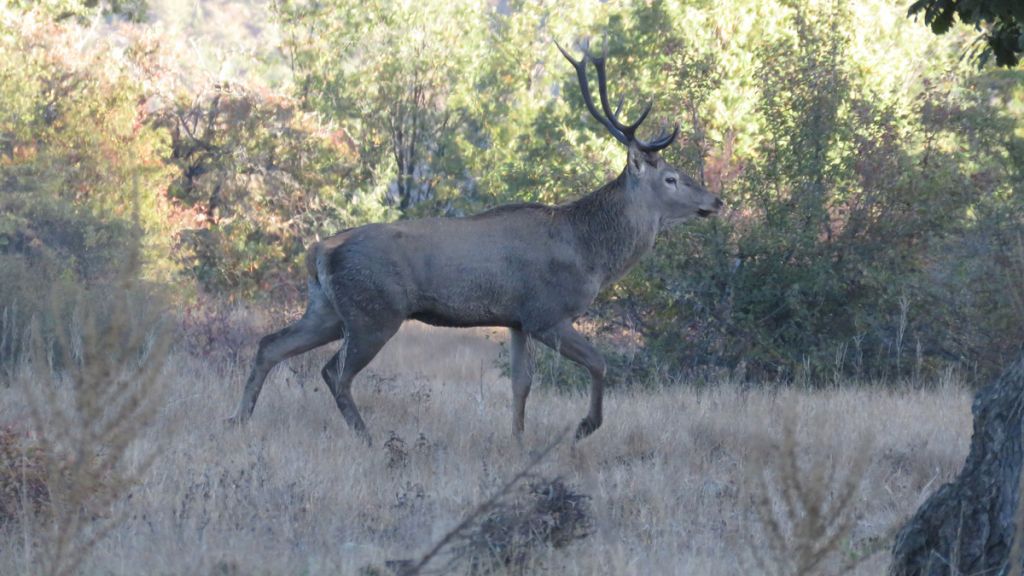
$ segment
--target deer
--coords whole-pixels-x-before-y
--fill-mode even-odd
[[[261,339],[236,414],[228,421],[236,424],[248,421],[269,371],[283,360],[344,338],[343,347],[328,360],[321,373],[347,425],[369,445],[372,440],[351,393],[353,380],[408,319],[443,327],[504,327],[509,329],[513,435],[522,441],[526,401],[531,389],[536,341],[590,372],[589,410],[575,430],[576,442],[592,434],[601,426],[607,364],[602,355],[573,325],[603,289],[616,282],[653,248],[658,232],[671,226],[718,213],[725,203],[716,195],[660,157],[659,152],[672,144],[679,133],[678,123],[670,134],[664,128],[652,140],[640,140],[635,133],[653,108],[649,101],[634,122],[625,125],[618,117],[624,99],[612,110],[609,102],[606,72],[607,49],[595,56],[584,41],[579,61],[556,42],[557,48],[575,69],[584,104],[592,116],[627,149],[626,166],[617,177],[585,196],[563,204],[509,203],[472,216],[402,220],[353,227],[309,246],[306,257],[308,304],[301,319]],[[590,65],[596,71],[600,109],[595,105],[587,77]]]

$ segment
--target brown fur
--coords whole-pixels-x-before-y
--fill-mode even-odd
[[[307,248],[306,259],[306,267],[308,276],[311,278],[316,278],[316,262],[322,252],[331,250],[339,246],[346,241],[355,228],[349,228],[318,242],[313,243]]]

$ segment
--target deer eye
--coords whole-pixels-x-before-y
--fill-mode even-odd
[[[677,181],[678,180],[674,177],[667,177],[665,180],[667,184],[675,185]]]

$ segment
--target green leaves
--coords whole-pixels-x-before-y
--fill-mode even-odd
[[[974,27],[982,32],[980,37],[985,43],[985,49],[976,55],[980,65],[984,65],[991,56],[995,56],[997,66],[1013,68],[1019,64],[1021,54],[1024,54],[1024,4],[1016,0],[916,0],[908,10],[908,16],[915,16],[924,11],[924,22],[936,34],[944,34],[952,29],[955,16],[959,18],[963,23]]]
[[[948,35],[938,39],[885,0],[833,4],[801,0],[709,2],[589,0],[579,3],[540,2],[283,0],[273,4],[282,53],[267,47],[266,77],[244,83],[179,85],[167,79],[196,64],[161,52],[162,37],[150,30],[120,50],[95,42],[81,55],[77,24],[8,19],[0,25],[0,252],[19,260],[47,253],[82,273],[103,275],[128,241],[144,242],[152,279],[182,272],[207,291],[251,297],[301,287],[303,245],[348,226],[403,217],[469,214],[497,204],[521,201],[566,202],[598,187],[623,169],[625,150],[583,109],[574,75],[554,46],[589,38],[607,45],[611,97],[625,96],[624,117],[632,119],[646,100],[655,104],[646,130],[681,124],[679,142],[663,156],[724,196],[729,208],[722,218],[667,232],[641,269],[605,295],[593,318],[599,327],[629,326],[641,331],[653,364],[678,370],[745,367],[749,376],[770,378],[836,370],[873,377],[908,373],[905,342],[896,347],[897,335],[920,340],[922,364],[1001,353],[1007,345],[983,332],[1012,333],[1013,283],[1001,280],[1017,257],[1010,240],[1019,234],[1022,161],[1020,71],[980,72],[959,65],[953,19],[982,25],[990,55],[1006,65],[1021,54],[1020,1],[917,0],[909,10]],[[129,222],[136,192],[142,234]],[[897,331],[902,302],[910,302],[907,323]],[[972,285],[995,285],[981,300]],[[837,368],[837,350],[849,352]]]

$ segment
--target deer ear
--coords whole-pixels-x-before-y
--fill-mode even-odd
[[[648,165],[644,152],[634,145],[631,144],[628,148],[627,163],[627,171],[631,176],[636,177],[643,175]]]

